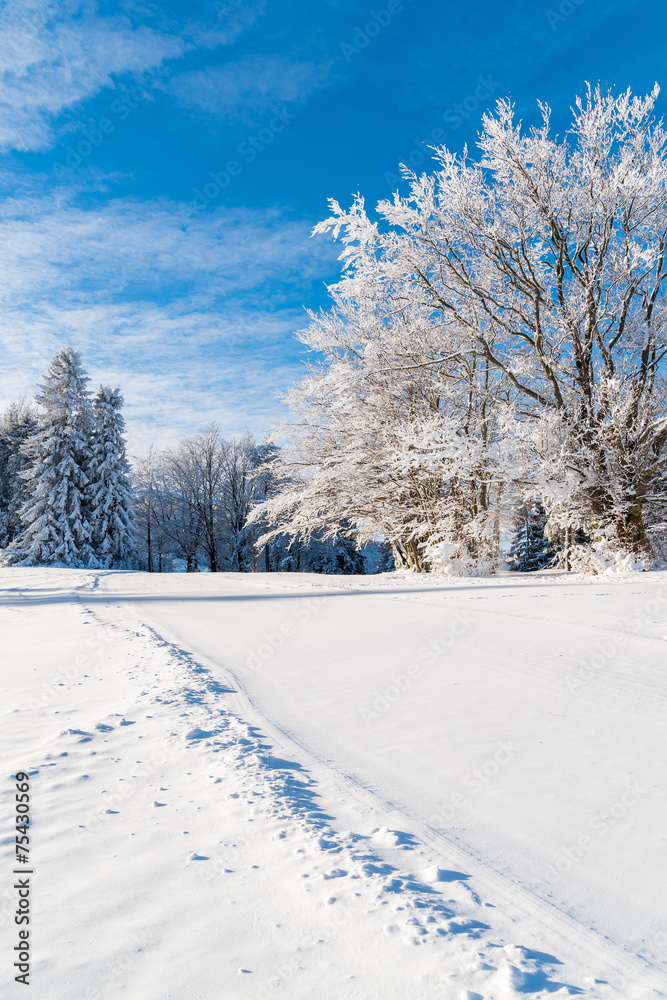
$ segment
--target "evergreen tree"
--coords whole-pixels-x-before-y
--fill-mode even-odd
[[[135,556],[135,536],[131,484],[123,434],[125,425],[121,412],[123,398],[119,390],[101,385],[95,399],[93,412],[91,456],[86,471],[89,482],[86,491],[86,502],[91,533],[91,547],[94,561],[102,568],[127,567]]]
[[[354,541],[344,536],[340,536],[335,539],[323,539],[315,533],[311,538],[304,542],[301,547],[300,569],[305,572],[319,573],[326,575],[365,575],[365,565],[363,552],[357,549]]]
[[[507,561],[512,570],[523,572],[541,569],[551,564],[555,555],[551,542],[546,538],[544,531],[546,520],[546,515],[540,498],[532,498],[520,506],[516,516],[514,537]]]
[[[10,515],[9,510],[13,495],[12,484],[9,472],[9,466],[10,452],[8,444],[3,433],[4,427],[0,431],[0,548],[6,548],[11,539],[10,526]]]
[[[20,512],[23,530],[10,546],[9,557],[11,562],[18,565],[61,564],[72,566],[86,565],[91,561],[90,532],[86,509],[85,494],[88,481],[85,471],[91,460],[90,438],[91,414],[86,377],[79,354],[70,347],[63,347],[53,359],[36,400],[45,411],[39,427],[21,449],[30,466],[22,474],[30,493]]]
[[[11,403],[0,421],[0,548],[6,548],[12,540],[18,536],[22,528],[19,512],[29,494],[27,485],[21,474],[27,467],[27,460],[22,450],[28,439],[37,427],[37,417],[31,408],[23,401]]]
[[[396,568],[394,556],[391,545],[385,541],[380,542],[374,541],[367,544],[363,550],[365,566],[365,573],[371,575],[395,571]]]

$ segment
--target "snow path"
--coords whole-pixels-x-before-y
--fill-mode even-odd
[[[617,648],[569,700],[576,761],[595,754],[603,783],[610,778],[605,759],[613,742],[598,711],[636,718],[652,766],[639,772],[640,798],[555,879],[551,898],[540,898],[534,836],[514,842],[529,816],[507,823],[541,767],[547,794],[576,812],[582,803],[564,785],[563,760],[546,757],[521,766],[535,694],[563,708],[563,677],[572,677],[573,644],[581,655],[581,633],[594,633],[592,643],[620,634],[614,626],[661,592],[657,573],[614,585],[566,584],[577,599],[577,614],[563,618],[563,589],[557,580],[540,580],[540,618],[496,607],[517,584],[500,581],[479,607],[480,585],[437,586],[393,576],[371,581],[292,577],[149,577],[145,575],[12,570],[1,574],[0,621],[10,652],[32,667],[4,674],[5,704],[22,706],[5,714],[2,747],[7,773],[28,763],[35,772],[37,862],[49,901],[56,904],[56,923],[40,941],[39,922],[50,919],[37,907],[34,975],[38,997],[235,998],[363,997],[507,1000],[524,996],[667,997],[666,977],[656,968],[664,952],[660,871],[649,871],[652,896],[630,899],[642,937],[637,959],[627,938],[588,929],[607,920],[610,902],[593,898],[589,917],[571,885],[582,884],[584,897],[610,856],[632,885],[637,867],[622,860],[629,843],[653,866],[658,839],[648,807],[665,803],[649,786],[664,765],[651,741],[664,701],[664,624],[644,620],[642,636],[627,625],[628,641],[646,650],[640,670],[625,646]],[[436,703],[435,666],[415,651],[429,636],[450,635],[446,685],[455,687],[490,657],[508,692],[501,716],[521,707],[522,728],[500,729],[489,712],[488,673],[464,695],[468,715],[455,731],[446,699]],[[374,720],[361,714],[412,659],[424,668]],[[631,724],[611,764],[611,788],[620,795],[636,762],[626,750],[638,734]],[[598,590],[622,606],[596,626],[575,620]],[[566,631],[567,674],[549,668],[544,629]],[[474,624],[513,617],[522,634],[518,655],[511,655],[504,629]],[[86,666],[57,675],[83,649],[92,649],[87,630],[96,638]],[[478,790],[460,780],[488,761]],[[606,880],[613,909],[628,887]],[[556,845],[576,843],[566,832],[556,831]],[[529,692],[528,706],[515,702],[516,691]],[[445,743],[453,761],[433,753]],[[48,658],[39,633],[53,640]],[[464,804],[451,805],[459,789]]]

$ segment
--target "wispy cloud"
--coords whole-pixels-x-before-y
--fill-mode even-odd
[[[182,38],[156,31],[145,25],[134,27],[127,17],[104,17],[82,11],[74,18],[78,4],[8,0],[0,15],[0,32],[4,41],[0,50],[0,146],[24,151],[49,148],[53,141],[56,117],[64,110],[96,95],[101,89],[114,85],[114,75],[137,73],[159,66],[164,60],[181,56],[188,46]]]
[[[171,81],[170,90],[182,106],[213,115],[252,124],[256,123],[256,117],[282,102],[303,102],[312,91],[324,85],[330,68],[307,61],[296,61],[278,56],[261,56],[253,55],[234,62],[180,74]]]
[[[198,48],[209,49],[229,45],[250,28],[254,26],[266,11],[266,0],[243,0],[230,3],[226,0],[214,0],[210,5],[211,20],[190,20],[181,30],[180,34]]]
[[[126,396],[133,450],[142,451],[154,435],[166,441],[201,427],[214,418],[230,433],[253,427],[265,430],[280,412],[277,394],[292,381],[299,367],[299,354],[291,334],[305,323],[301,305],[334,269],[335,247],[309,241],[310,221],[290,219],[277,210],[270,213],[220,210],[184,223],[180,206],[168,201],[139,202],[118,199],[97,210],[78,208],[74,197],[27,196],[3,204],[0,214],[0,334],[4,360],[0,394],[4,401],[33,391],[52,355],[66,341],[81,350],[95,380],[121,384]],[[282,289],[279,300],[271,292],[278,281]]]

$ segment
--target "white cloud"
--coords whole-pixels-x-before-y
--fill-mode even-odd
[[[26,3],[11,0],[3,8],[0,18],[0,31],[4,40],[0,51],[0,147],[22,150],[46,149],[53,143],[55,118],[63,111],[97,94],[101,89],[114,85],[113,75],[136,73],[157,67],[165,60],[183,55],[188,43],[175,35],[167,35],[145,26],[134,27],[126,17],[101,17],[85,11],[74,17],[77,5],[46,0]]]
[[[210,7],[212,18],[209,22],[196,21],[188,22],[180,33],[198,48],[213,49],[221,45],[229,45],[247,30],[253,26],[265,12],[266,0],[236,0],[231,4],[225,0],[214,0]]]
[[[278,56],[253,56],[232,62],[174,76],[169,89],[181,105],[220,117],[252,123],[255,115],[263,113],[284,102],[302,102],[313,90],[325,85],[329,67],[306,61],[298,61]]]
[[[308,302],[313,280],[319,283],[333,273],[336,249],[328,243],[309,240],[310,222],[288,220],[278,212],[219,211],[184,222],[180,206],[167,202],[112,201],[98,210],[82,210],[69,198],[26,195],[0,207],[0,339],[3,349],[0,401],[32,393],[54,352],[65,342],[80,350],[95,382],[119,383],[126,396],[131,445],[135,452],[144,451],[151,439],[172,440],[216,419],[228,434],[254,427],[262,433],[280,413],[277,395],[297,376],[300,366],[292,333],[306,323],[300,302]],[[271,290],[279,279],[282,301],[276,301]]]
[[[140,75],[197,49],[211,49],[232,43],[258,19],[264,8],[263,0],[245,3],[220,17],[212,3],[209,20],[201,21],[190,19],[180,24],[161,18],[158,11],[147,11],[127,3],[125,15],[100,16],[93,1],[81,4],[73,0],[9,0],[0,9],[0,148],[23,151],[48,149],[53,143],[58,115],[91,98],[105,88],[116,86],[115,78],[127,74]],[[147,17],[151,23],[135,24],[129,15]]]

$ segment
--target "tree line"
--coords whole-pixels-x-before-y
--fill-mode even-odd
[[[279,450],[272,442],[257,444],[251,435],[226,440],[215,423],[200,433],[183,438],[172,448],[153,448],[131,468],[127,458],[120,390],[101,385],[93,399],[79,353],[65,346],[55,355],[35,398],[36,408],[24,402],[12,403],[0,419],[0,544],[6,564],[26,566],[44,565],[145,570],[151,572],[190,571],[362,573],[386,568],[389,554],[376,544],[359,551],[351,538],[328,539],[315,534],[305,541],[280,533],[258,546],[259,535],[273,526],[263,517],[249,525],[251,511],[285,485],[277,470]]]
[[[280,449],[272,442],[258,444],[250,434],[240,438],[225,439],[216,425],[212,423],[204,432],[183,438],[175,447],[161,450],[151,447],[146,457],[137,462],[133,470],[139,565],[150,572],[160,572],[180,564],[188,573],[204,567],[211,572],[279,572],[360,573],[381,568],[379,546],[371,546],[362,554],[350,538],[326,539],[315,533],[305,541],[279,532],[259,544],[259,538],[271,525],[264,516],[250,522],[250,515],[260,504],[271,498],[285,485],[278,473]]]

